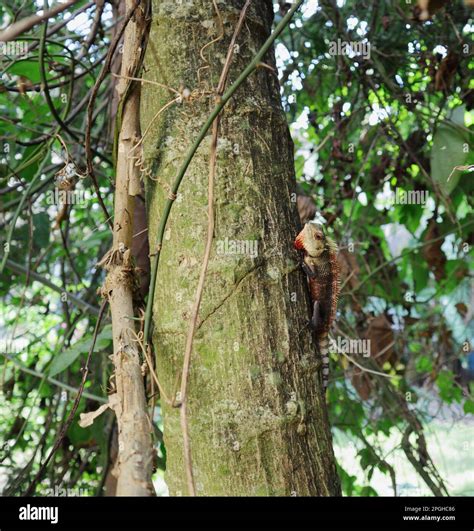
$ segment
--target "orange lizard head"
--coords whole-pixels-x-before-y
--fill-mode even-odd
[[[305,224],[305,225],[301,232],[299,233],[294,242],[294,246],[296,249],[304,251],[308,256],[316,258],[318,257],[326,250],[332,249],[335,244],[330,239],[326,237],[320,224],[310,222]]]

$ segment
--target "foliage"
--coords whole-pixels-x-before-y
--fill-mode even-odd
[[[421,23],[418,6],[386,0],[379,2],[324,2],[298,18],[283,37],[279,51],[284,102],[290,119],[296,147],[297,178],[302,191],[315,201],[318,213],[331,228],[341,248],[343,280],[338,323],[333,335],[337,338],[366,339],[371,341],[370,361],[356,353],[348,353],[352,360],[336,352],[332,358],[333,381],[329,395],[332,424],[366,446],[359,454],[361,470],[369,471],[374,467],[387,472],[385,458],[391,449],[375,452],[369,446],[394,432],[404,432],[416,418],[427,423],[433,416],[416,405],[418,392],[429,393],[432,403],[463,404],[457,422],[472,410],[467,364],[473,328],[469,324],[470,277],[468,263],[472,256],[472,174],[467,171],[474,159],[469,145],[472,140],[472,82],[468,73],[473,65],[470,43],[472,13],[460,2],[449,3],[431,19]],[[387,393],[396,392],[409,408],[394,413],[388,408]],[[355,53],[331,55],[331,43],[352,42]],[[356,478],[340,471],[346,495],[354,495]],[[392,376],[384,379],[361,371],[352,361]],[[403,201],[409,192],[426,192],[426,201]],[[368,54],[356,45],[368,42]],[[370,485],[370,473],[365,475],[365,485]]]
[[[388,476],[396,489],[396,471],[389,460],[392,449],[382,449],[380,441],[396,432],[406,437],[405,453],[416,452],[415,473],[435,478],[435,487],[442,491],[442,481],[422,448],[423,428],[434,416],[419,406],[419,395],[427,392],[433,402],[459,406],[461,418],[474,412],[467,362],[470,349],[470,276],[468,264],[472,256],[472,153],[469,147],[474,122],[469,35],[473,15],[460,0],[447,4],[427,22],[420,21],[416,6],[396,0],[334,2],[309,0],[276,46],[283,101],[295,140],[296,174],[300,190],[311,198],[340,245],[343,282],[335,339],[370,340],[370,357],[355,352],[333,353],[331,382],[328,398],[333,427],[361,445],[356,457],[361,468],[357,476],[338,468],[346,496],[377,496],[370,482],[375,469]],[[79,2],[46,24],[37,26],[21,37],[29,46],[27,56],[3,55],[0,100],[2,130],[0,180],[2,240],[0,255],[4,268],[0,279],[2,343],[0,413],[0,487],[5,494],[22,494],[34,480],[66,417],[75,394],[67,385],[77,389],[97,318],[97,294],[103,276],[96,264],[110,246],[110,234],[90,178],[86,178],[84,139],[90,94],[100,72],[110,44],[120,26],[119,4]],[[86,490],[87,494],[102,493],[107,472],[113,424],[108,412],[85,430],[73,422],[38,486],[36,494],[58,485]],[[109,76],[99,87],[91,133],[95,174],[107,209],[112,212],[113,177],[112,154],[116,78]],[[110,388],[110,327],[105,325],[97,340],[86,390],[92,397],[104,398]],[[0,8],[4,26],[33,13],[33,6],[14,0]],[[338,42],[366,43],[371,53],[330,53],[331,45]],[[70,182],[77,202],[64,214],[55,194]],[[97,400],[83,396],[77,414],[97,409]],[[426,201],[403,202],[409,192],[427,193]],[[159,468],[164,469],[166,452],[158,430]],[[277,21],[287,9],[284,1],[275,6]],[[74,296],[91,306],[79,306]],[[402,199],[394,205],[392,195]]]

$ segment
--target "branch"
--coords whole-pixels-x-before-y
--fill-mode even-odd
[[[95,328],[93,335],[92,341],[86,360],[84,367],[82,369],[82,379],[73,405],[68,417],[64,423],[62,428],[53,446],[53,447],[26,491],[25,496],[30,496],[34,492],[34,488],[37,482],[42,476],[48,464],[53,456],[60,446],[63,439],[73,420],[81,399],[86,381],[89,371],[89,365],[95,345],[102,318],[107,304],[107,300],[104,300],[101,306]]]
[[[115,138],[119,147],[116,158],[113,239],[112,248],[99,263],[107,273],[101,293],[109,302],[112,319],[113,339],[113,360],[116,389],[114,410],[117,418],[118,436],[118,455],[116,468],[117,486],[116,493],[120,496],[155,496],[152,480],[153,468],[153,449],[150,418],[147,414],[146,396],[141,363],[136,337],[135,310],[133,296],[136,274],[132,254],[133,226],[135,199],[140,189],[139,167],[131,163],[133,147],[141,135],[139,116],[141,87],[140,83],[121,80],[117,88],[120,99],[117,114]],[[121,70],[121,76],[137,77],[141,69],[151,20],[150,15],[151,3],[147,0],[127,0],[126,5],[129,14],[135,14],[125,31]]]
[[[86,157],[86,162],[87,172],[91,179],[98,198],[99,203],[105,215],[107,223],[112,231],[114,229],[112,221],[101,195],[99,186],[95,175],[92,157],[91,140],[91,131],[94,120],[93,113],[94,104],[100,87],[104,79],[110,68],[113,55],[128,24],[140,3],[141,0],[137,0],[134,5],[127,14],[120,29],[111,43],[102,69],[92,90],[87,109],[87,119],[84,144]]]
[[[0,41],[5,42],[13,40],[39,23],[55,16],[68,8],[78,1],[76,0],[68,0],[66,3],[58,5],[48,11],[44,12],[43,15],[33,15],[19,21],[12,25],[2,32],[0,34]]]
[[[7,268],[19,274],[29,274],[30,278],[39,282],[60,294],[65,293],[63,288],[55,284],[45,277],[40,275],[36,272],[30,271],[25,267],[11,260],[7,259],[5,264]],[[99,309],[76,296],[68,292],[66,293],[69,300],[86,311],[94,315],[99,315]]]
[[[43,373],[29,368],[25,366],[12,356],[4,352],[0,352],[0,354],[10,361],[14,363],[20,370],[26,373],[34,376],[38,378],[43,379],[52,384],[73,393],[78,393],[79,389],[72,386],[64,382],[58,380],[54,378],[50,377]],[[88,391],[83,391],[82,396],[85,398],[101,403],[108,403],[107,399],[98,396],[87,392]]]

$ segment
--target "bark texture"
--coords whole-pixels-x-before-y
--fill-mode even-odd
[[[273,51],[265,61],[273,70],[262,66],[249,78],[223,112],[218,144],[215,187],[216,209],[214,249],[211,254],[191,363],[188,396],[189,433],[197,495],[340,495],[315,346],[305,325],[311,313],[305,280],[298,268],[292,242],[298,231],[292,143],[280,101]],[[158,118],[145,139],[144,154],[150,173],[146,178],[149,219],[150,248],[153,253],[160,216],[168,194],[167,187],[174,179],[180,162],[215,103],[211,90],[217,85],[229,42],[245,0],[222,0],[217,3],[223,23],[224,38],[205,46],[220,35],[220,22],[210,0],[177,1],[154,0],[150,42],[145,60],[146,78],[185,92],[183,102],[172,106]],[[187,330],[205,245],[207,224],[206,208],[210,134],[198,151],[181,185],[180,193],[171,212],[161,256],[154,307],[154,342],[158,376],[167,395],[172,397],[181,370]],[[228,79],[232,82],[253,57],[272,30],[273,8],[271,0],[258,0],[251,5]],[[162,402],[167,460],[166,480],[172,495],[187,494],[179,411]],[[141,109],[142,129],[148,126],[154,114],[175,96],[170,90],[144,83]],[[247,245],[247,254],[233,247]]]
[[[124,76],[135,76],[141,65],[141,53],[147,29],[147,4],[143,0],[125,30],[120,80],[116,88],[123,103],[122,117],[118,124],[120,128],[116,168],[113,247],[100,263],[108,273],[101,294],[109,300],[112,319],[113,342],[114,352],[113,357],[116,394],[109,398],[117,417],[118,435],[118,457],[113,472],[117,479],[116,495],[149,496],[155,494],[151,479],[153,468],[153,450],[151,434],[151,424],[147,411],[144,384],[134,318],[133,296],[137,281],[135,267],[131,254],[135,197],[140,193],[139,171],[135,163],[135,147],[141,136],[139,119],[140,99],[140,84],[130,82]],[[135,7],[135,0],[126,0],[127,11]]]

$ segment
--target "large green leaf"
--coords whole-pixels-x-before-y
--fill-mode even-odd
[[[77,342],[70,348],[60,353],[53,361],[49,370],[49,375],[53,376],[63,371],[68,367],[83,353],[89,352],[92,342],[92,336],[88,336],[87,338],[83,338]],[[99,335],[97,337],[96,343],[94,348],[94,352],[100,351],[108,346],[112,338],[112,330],[111,325],[106,325]]]
[[[456,167],[464,165],[468,157],[467,140],[465,134],[458,128],[457,128],[448,122],[440,124],[434,136],[431,154],[431,171],[433,180],[440,186],[441,191],[449,195],[457,185],[463,171],[455,170]]]
[[[427,285],[429,280],[429,271],[428,266],[425,260],[418,254],[411,254],[410,260],[412,267],[412,273],[414,282],[414,286],[417,293],[421,292]]]
[[[42,212],[33,215],[33,220],[34,230],[33,234],[34,242],[36,248],[42,249],[48,245],[50,237],[50,230],[51,222],[48,214],[44,212]]]
[[[33,83],[39,83],[41,80],[39,66],[37,60],[19,60],[14,63],[8,68],[8,73],[22,76],[28,79]]]
[[[436,380],[439,390],[439,394],[442,400],[448,403],[457,402],[461,402],[462,396],[462,392],[459,386],[455,385],[454,376],[451,371],[444,370],[440,372]]]

